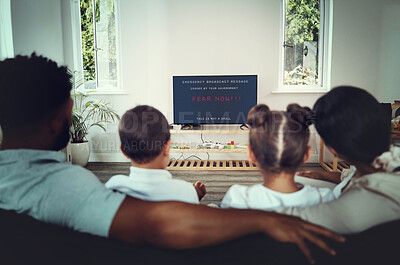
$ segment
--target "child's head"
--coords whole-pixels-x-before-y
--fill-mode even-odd
[[[127,111],[122,117],[119,124],[119,132],[121,143],[121,151],[134,162],[138,164],[143,164],[151,162],[161,154],[163,154],[167,157],[163,160],[169,160],[169,151],[170,135],[168,123],[164,115],[160,111],[150,106],[144,105],[140,105]]]
[[[250,127],[249,139],[250,145],[249,155],[252,160],[256,160],[258,167],[263,171],[268,173],[277,174],[283,172],[290,173],[294,173],[301,164],[308,159],[310,149],[308,145],[309,139],[309,134],[307,118],[311,111],[309,108],[300,106],[296,104],[290,104],[287,108],[287,112],[275,111],[270,111],[267,105],[260,104],[255,106],[248,112],[247,123]]]

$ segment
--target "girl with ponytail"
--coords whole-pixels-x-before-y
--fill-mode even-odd
[[[295,182],[294,177],[295,173],[300,165],[308,160],[310,153],[309,141],[310,109],[296,104],[292,104],[287,107],[287,111],[270,111],[268,107],[262,103],[252,108],[248,113],[247,122],[250,128],[248,153],[250,162],[256,164],[260,169],[265,183],[251,186],[234,185],[229,189],[222,202],[222,208],[246,208],[277,211],[286,207],[303,207],[331,201],[335,198],[331,190],[327,188],[318,188],[307,185],[303,185]]]
[[[374,97],[364,90],[356,87],[342,86],[333,89],[317,101],[314,106],[316,129],[330,150],[340,158],[344,159],[356,167],[356,173],[347,185],[343,188],[341,196],[336,200],[328,203],[305,208],[294,207],[280,211],[287,214],[296,215],[304,219],[328,228],[340,233],[353,233],[360,232],[378,224],[394,220],[400,219],[400,147],[390,145],[390,124],[385,117],[385,113],[382,106]]]

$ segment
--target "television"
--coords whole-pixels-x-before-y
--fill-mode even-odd
[[[257,104],[257,75],[229,75],[227,76],[173,76],[173,103],[174,123],[184,125],[191,124],[195,125],[206,124],[245,124],[248,112],[253,106]]]

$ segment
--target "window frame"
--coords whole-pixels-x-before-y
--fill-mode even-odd
[[[3,60],[7,58],[13,58],[14,56],[14,52],[12,22],[11,5],[11,1],[2,1],[0,0],[0,21],[1,19],[0,28],[0,60]],[[0,135],[0,143],[1,141],[1,133]]]
[[[319,44],[319,49],[323,51],[318,55],[319,65],[319,72],[320,78],[319,85],[284,85],[284,70],[285,50],[284,46],[285,38],[286,6],[285,4],[286,0],[281,0],[281,18],[280,29],[279,52],[279,66],[278,89],[271,93],[323,93],[330,90],[331,82],[331,60],[332,26],[332,21],[333,17],[332,12],[332,0],[321,0],[321,21],[320,34],[322,40]]]
[[[97,62],[97,53],[95,49],[95,51],[96,89],[85,89],[86,92],[91,92],[91,94],[128,94],[126,90],[123,89],[122,81],[121,52],[120,29],[120,5],[119,0],[114,0],[115,18],[116,41],[117,73],[117,86],[113,87],[109,86],[98,87],[97,71],[98,67]],[[73,50],[73,61],[74,71],[78,72],[83,73],[82,46],[81,24],[80,9],[80,0],[71,0],[71,14]],[[96,36],[96,25],[94,25],[94,39]],[[97,41],[96,38],[94,42],[96,46]]]

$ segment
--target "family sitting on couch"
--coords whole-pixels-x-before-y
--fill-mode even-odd
[[[250,128],[249,158],[259,166],[264,178],[264,183],[253,187],[233,187],[224,199],[223,206],[231,209],[218,209],[197,204],[206,191],[202,183],[191,184],[181,181],[172,180],[165,167],[169,157],[169,132],[165,117],[158,111],[148,106],[139,106],[129,111],[122,117],[120,125],[121,149],[132,161],[131,176],[115,176],[104,186],[93,173],[81,167],[67,164],[64,155],[58,151],[68,144],[72,107],[70,75],[66,68],[46,58],[33,54],[29,57],[20,55],[0,62],[0,124],[4,134],[0,154],[0,208],[31,216],[37,220],[62,226],[78,231],[138,244],[147,244],[176,249],[198,248],[226,242],[243,236],[260,232],[277,241],[295,243],[312,263],[313,259],[306,241],[310,241],[334,256],[336,252],[318,237],[322,235],[343,243],[345,239],[336,233],[345,234],[360,232],[382,223],[400,219],[400,173],[399,148],[390,145],[390,125],[386,122],[382,108],[375,98],[364,90],[353,87],[336,87],[323,96],[315,103],[313,111],[291,104],[285,112],[270,111],[266,105],[256,105],[249,114],[248,121]],[[295,170],[309,157],[308,138],[308,124],[314,123],[318,132],[330,150],[336,155],[352,163],[357,170],[353,177],[336,196],[329,191],[306,186],[300,186],[294,182]],[[148,148],[142,150],[135,148],[141,140]]]

